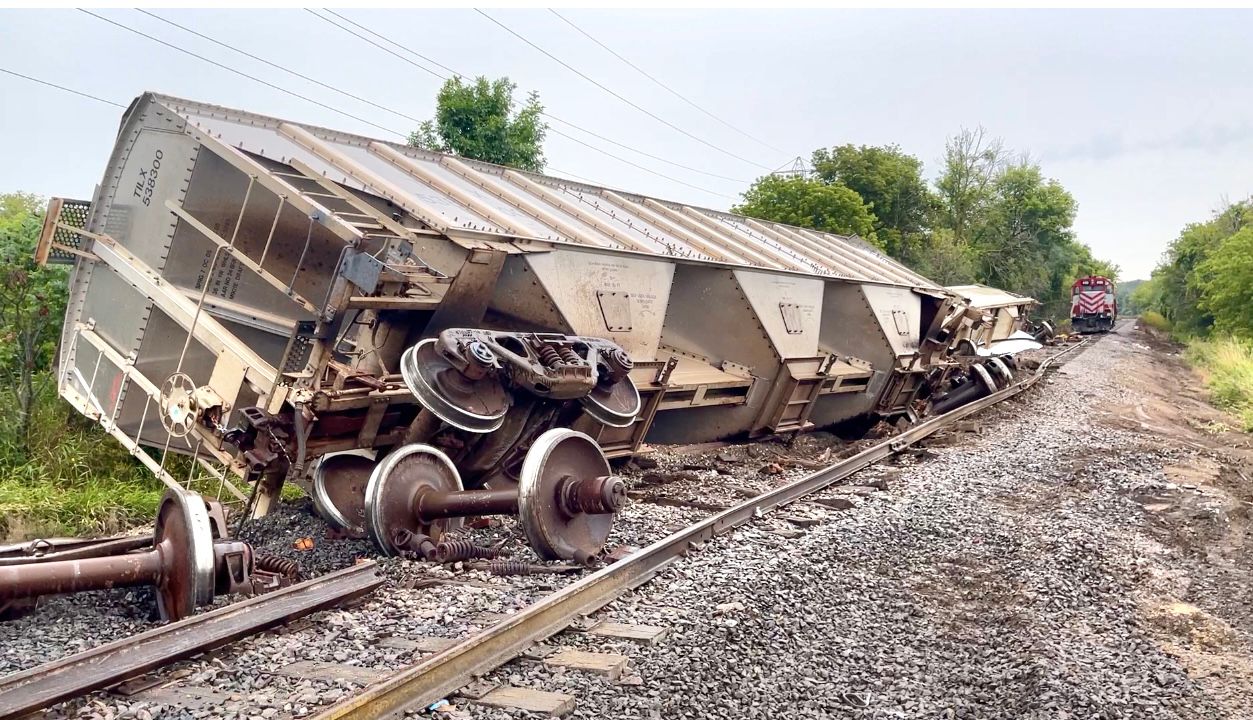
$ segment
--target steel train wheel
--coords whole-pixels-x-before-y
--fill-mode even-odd
[[[972,380],[977,377],[978,381],[982,383],[987,390],[989,395],[998,391],[998,387],[988,370],[981,365],[975,364],[970,367],[973,376]]]
[[[393,538],[397,533],[424,534],[436,542],[444,533],[458,528],[462,522],[459,517],[423,522],[414,511],[415,499],[420,491],[427,489],[442,491],[459,491],[463,489],[459,473],[449,458],[441,451],[428,445],[412,444],[397,448],[373,469],[365,494],[365,524],[369,537],[384,554],[390,556],[398,554]]]
[[[318,514],[331,525],[346,536],[359,539],[366,537],[365,520],[366,514],[365,505],[366,489],[376,463],[368,458],[354,453],[337,453],[323,456],[313,471],[313,501]]]
[[[585,562],[602,549],[612,528],[615,514],[566,513],[562,509],[559,495],[567,478],[603,477],[611,474],[609,463],[595,441],[583,433],[563,428],[555,428],[545,432],[535,441],[524,460],[519,480],[519,519],[532,549],[542,558],[549,560],[574,560]]]
[[[1000,387],[1006,387],[1012,382],[1013,378],[1012,372],[1003,360],[997,357],[992,357],[985,363],[991,372],[995,375],[994,380],[999,379],[996,384]]]
[[[628,427],[633,423],[641,408],[641,400],[637,389],[628,376],[606,388],[598,386],[580,400],[586,413],[598,421],[610,427]]]
[[[500,427],[509,405],[508,394],[498,381],[490,377],[475,381],[466,377],[435,349],[436,338],[430,338],[421,342],[405,351],[401,360],[401,372],[407,386],[421,404],[446,423],[466,431],[480,434],[494,431]]]
[[[196,607],[211,604],[215,593],[215,570],[212,527],[204,501],[199,495],[183,490],[169,490],[162,500],[155,523],[154,546],[160,554],[162,570],[156,588],[158,610],[163,621],[173,621],[190,616]]]

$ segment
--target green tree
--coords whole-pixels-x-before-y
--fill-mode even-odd
[[[925,243],[911,250],[911,264],[916,271],[941,285],[948,286],[975,283],[978,279],[977,269],[978,259],[973,247],[968,244],[958,242],[951,229],[940,227],[933,230],[926,236]]]
[[[1125,280],[1118,283],[1116,287],[1116,297],[1120,313],[1131,315],[1139,314],[1141,307],[1136,298],[1136,291],[1148,281],[1142,280]]]
[[[817,149],[812,155],[811,163],[818,178],[829,184],[845,186],[859,194],[875,216],[874,230],[881,244],[891,256],[907,260],[922,241],[935,200],[922,175],[923,165],[916,157],[906,154],[897,145],[879,146],[857,146],[846,144],[828,149]]]
[[[936,185],[938,200],[939,224],[952,230],[956,243],[970,243],[995,197],[993,185],[1006,166],[1007,154],[1000,140],[989,137],[983,127],[972,130],[964,128],[946,141],[943,169]]]
[[[1151,278],[1148,280],[1141,282],[1130,291],[1129,306],[1125,311],[1131,314],[1138,314],[1151,310],[1160,313],[1161,301],[1161,291],[1159,279]],[[1120,310],[1124,309],[1120,302]]]
[[[1203,291],[1199,306],[1213,317],[1215,330],[1253,339],[1253,226],[1245,226],[1237,232],[1223,240],[1197,268],[1198,282]]]
[[[41,373],[51,367],[65,308],[67,273],[63,267],[53,266],[40,267],[33,262],[33,255],[42,226],[42,199],[25,193],[0,194],[0,379],[13,411],[4,436],[20,452],[26,452],[33,408],[38,390],[36,378],[51,376]]]
[[[531,92],[520,108],[515,105],[513,93],[517,86],[505,77],[490,82],[481,76],[471,82],[464,82],[459,76],[448,79],[438,93],[435,117],[423,123],[409,138],[409,145],[540,173],[546,165],[542,147],[548,126],[542,120],[543,107],[536,92]]]
[[[990,184],[990,195],[979,224],[970,228],[978,257],[978,275],[984,283],[1031,295],[1046,305],[1051,314],[1056,314],[1080,265],[1093,266],[1091,251],[1075,242],[1071,226],[1078,206],[1074,199],[1056,180],[1046,180],[1037,165],[1024,163],[1004,168]]]
[[[1228,238],[1253,225],[1253,200],[1225,205],[1208,222],[1188,224],[1170,245],[1152,276],[1155,303],[1150,309],[1159,312],[1169,320],[1176,331],[1183,335],[1206,334],[1216,321],[1205,301],[1207,275],[1203,268],[1215,269],[1214,265],[1206,265],[1206,261]],[[1246,281],[1253,282],[1253,277],[1248,277]]]
[[[919,252],[920,266],[959,269],[968,262],[977,281],[1031,296],[1042,302],[1044,315],[1064,318],[1069,312],[1069,289],[1075,278],[1089,273],[1116,277],[1117,267],[1093,257],[1090,249],[1075,238],[1072,226],[1078,205],[1071,194],[1056,180],[1045,178],[1039,165],[1023,158],[1013,162],[1001,142],[980,129],[964,130],[947,140],[943,171],[936,183],[936,209],[929,244]],[[944,254],[956,254],[965,262],[956,264],[944,261]]]
[[[873,243],[878,244],[874,229],[874,215],[856,192],[842,185],[831,185],[818,180],[797,176],[766,175],[760,178],[743,194],[743,203],[732,208],[732,212],[756,218],[846,235],[857,235]]]

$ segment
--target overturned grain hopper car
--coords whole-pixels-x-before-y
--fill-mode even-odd
[[[1039,304],[1031,298],[1007,291],[980,284],[949,286],[945,289],[955,295],[966,310],[951,323],[950,336],[951,345],[955,352],[964,355],[973,355],[997,342],[1006,340],[1023,330],[1027,310]],[[1052,337],[1053,327],[1046,321],[1041,321],[1032,329],[1043,336]]]
[[[777,224],[419,150],[406,146],[168,96],[144,94],[127,109],[102,182],[91,201],[52,200],[39,253],[44,260],[74,263],[59,365],[59,392],[80,411],[96,419],[170,485],[209,481],[263,514],[285,480],[303,483],[345,532],[369,533],[386,550],[424,542],[469,514],[517,513],[543,556],[584,555],[607,530],[595,520],[620,505],[622,488],[605,459],[635,453],[642,443],[689,443],[915,415],[949,378],[955,329],[979,323],[966,301],[853,238]],[[186,479],[168,471],[174,453],[196,458]]]

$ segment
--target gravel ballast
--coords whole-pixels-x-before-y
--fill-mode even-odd
[[[1238,657],[1247,655],[1247,618],[1220,619],[1188,593],[1193,581],[1183,566],[1211,538],[1226,533],[1231,500],[1206,487],[1176,483],[1164,469],[1204,463],[1198,447],[1154,441],[1135,429],[1096,424],[1091,408],[1136,403],[1138,394],[1120,376],[1134,342],[1112,335],[1081,351],[1036,390],[976,417],[890,462],[862,471],[847,483],[760,518],[682,559],[652,581],[596,615],[598,619],[665,627],[667,636],[652,646],[569,631],[547,644],[628,655],[631,667],[617,680],[518,659],[489,674],[489,681],[574,695],[576,717],[595,718],[1252,718]],[[276,672],[294,662],[334,663],[386,674],[421,659],[404,641],[463,638],[579,578],[580,574],[502,578],[456,566],[388,559],[380,561],[390,583],[357,605],[318,614],[167,670],[175,692],[187,687],[212,690],[213,701],[175,706],[148,698],[97,694],[59,706],[50,716],[91,718],[304,718],[360,689],[363,680]],[[816,432],[795,442],[713,447],[697,452],[666,448],[624,467],[633,497],[608,543],[642,546],[748,496],[793,479],[864,446]],[[30,617],[0,625],[0,675],[155,626],[148,591],[115,591],[52,599]],[[297,559],[308,577],[376,556],[368,542],[327,539],[324,525],[304,501],[283,506],[243,534],[259,551]],[[463,534],[482,544],[503,544],[513,558],[535,562],[512,519]],[[441,717],[527,717],[524,712],[482,706],[454,695]],[[1249,603],[1229,596],[1249,583],[1226,576],[1199,586],[1241,612]],[[1155,513],[1165,505],[1187,517],[1178,523]],[[291,544],[298,537],[313,538],[314,550],[298,551]]]
[[[553,643],[631,656],[626,683],[516,660],[492,674],[490,680],[576,695],[575,717],[968,718],[1249,718],[1224,689],[1222,675],[1197,682],[1168,650],[1172,640],[1150,619],[1179,554],[1156,540],[1139,497],[1189,493],[1162,474],[1166,465],[1194,462],[1193,453],[1147,442],[1141,434],[1088,423],[1093,407],[1126,402],[1130,392],[1118,377],[1127,339],[1111,335],[1081,352],[1039,390],[978,416],[981,433],[967,433],[959,445],[937,440],[920,463],[906,458],[885,492],[857,496],[858,504],[789,540],[772,533],[772,515],[721,538],[598,615],[606,620],[666,626],[670,633],[657,645],[643,646],[575,633],[562,634]],[[522,714],[463,703],[457,708],[478,717],[518,717]],[[874,468],[849,480],[855,484],[885,472]],[[1246,649],[1245,638],[1233,631],[1227,641]]]

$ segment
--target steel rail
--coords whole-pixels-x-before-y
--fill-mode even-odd
[[[152,670],[226,644],[268,628],[366,594],[385,582],[378,574],[375,562],[365,562],[263,595],[255,597],[55,661],[0,678],[0,720],[19,717],[59,702],[139,676]]]
[[[576,617],[594,612],[631,589],[638,587],[695,546],[751,520],[765,511],[787,504],[830,485],[899,452],[959,420],[1019,394],[1035,385],[1061,356],[1087,344],[1087,339],[1049,357],[1029,378],[937,417],[923,422],[901,434],[789,484],[750,499],[673,534],[534,603],[522,611],[425,660],[366,688],[363,692],[322,711],[313,720],[361,720],[397,717],[406,711],[419,709],[439,700],[525,651],[528,647],[565,629]]]

